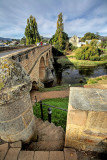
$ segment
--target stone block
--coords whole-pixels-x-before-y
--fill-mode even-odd
[[[49,160],[49,151],[36,151],[34,156],[34,160]]]
[[[105,131],[107,128],[107,116],[106,112],[95,112],[94,111],[90,112],[90,113],[88,121],[88,126],[86,127],[91,128],[98,130],[96,129],[100,130],[104,129]]]
[[[67,124],[72,124],[80,126],[83,126],[83,128],[86,124],[88,113],[85,111],[75,110],[73,111],[73,110],[68,113]]]
[[[13,119],[12,121],[8,121],[3,123],[0,123],[0,135],[2,136],[7,135],[11,135],[11,132],[13,134],[17,134],[17,133],[22,131],[25,127],[22,120],[22,117],[18,117],[17,119]]]
[[[7,156],[6,154],[5,160],[17,160],[18,159],[19,151],[20,153],[20,148],[10,148],[8,151]]]
[[[33,160],[34,156],[34,151],[20,151],[20,153],[18,157],[18,160]]]
[[[65,160],[77,160],[77,157],[76,150],[69,148],[64,148],[64,150]]]
[[[17,141],[19,142],[10,143],[10,147],[13,148],[21,148],[22,146],[22,142],[21,141]]]
[[[50,151],[50,153],[49,160],[64,160],[64,155],[63,151]]]
[[[8,149],[8,143],[7,143],[0,145],[0,160],[4,160],[5,157],[7,153]]]

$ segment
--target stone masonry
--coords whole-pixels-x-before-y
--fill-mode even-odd
[[[12,142],[20,140],[25,141],[29,141],[32,137],[34,133],[35,128],[34,127],[35,125],[34,118],[32,110],[32,106],[29,91],[31,90],[32,84],[30,78],[27,74],[23,67],[17,62],[13,60],[6,58],[1,58],[0,61],[0,107],[0,138],[3,140],[10,142]]]
[[[83,88],[75,87],[71,87],[70,90],[69,102],[67,120],[66,136],[65,141],[65,147],[73,147],[77,149],[84,150],[88,150],[100,152],[104,152],[106,150],[107,144],[107,90],[95,89]]]
[[[0,138],[5,141],[10,142],[18,141],[21,140],[25,142],[29,142],[31,138],[33,138],[35,132],[35,138],[36,136],[35,126],[35,122],[33,114],[32,105],[30,97],[30,93],[29,93],[32,87],[32,83],[35,82],[36,85],[41,85],[45,80],[48,81],[48,80],[52,82],[53,78],[51,71],[53,68],[52,62],[53,60],[51,47],[52,46],[48,45],[47,46],[39,47],[31,47],[21,51],[12,53],[7,55],[0,58]]]
[[[53,81],[54,78],[51,71],[53,68],[53,64],[52,66],[53,60],[52,49],[51,45],[46,45],[48,46],[36,47],[31,47],[26,49],[22,51],[18,51],[5,56],[4,59],[5,57],[7,58],[15,60],[15,61],[20,63],[24,68],[29,75],[31,79],[32,82],[36,82],[37,85],[40,86],[41,82],[46,81],[44,80],[49,81]],[[42,77],[43,80],[41,81],[41,75],[44,71],[43,77],[42,75],[43,79]],[[50,73],[51,76],[47,77],[47,73]],[[41,60],[42,58],[42,62]]]

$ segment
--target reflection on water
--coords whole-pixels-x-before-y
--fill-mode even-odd
[[[69,66],[69,68],[63,69],[61,65],[59,64],[55,64],[54,69],[55,67],[55,71],[54,73],[55,79],[53,85],[54,86],[63,84],[67,83],[68,84],[74,84],[78,83],[85,82],[85,78],[88,77],[97,77],[102,75],[106,75],[107,73],[107,66],[91,67],[82,67],[76,68],[73,66]]]

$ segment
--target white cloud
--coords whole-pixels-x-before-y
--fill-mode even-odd
[[[38,29],[40,34],[44,36],[48,36],[51,37],[55,32],[56,31],[57,15],[61,12],[63,13],[64,27],[66,32],[70,35],[76,34],[81,35],[89,31],[92,32],[97,32],[97,31],[106,35],[107,33],[107,29],[106,31],[107,25],[107,1],[105,0],[53,0],[23,0],[14,0],[16,1],[10,0],[0,0],[0,36],[7,37],[13,37],[17,36],[21,38],[24,34],[24,32],[26,25],[27,17],[28,19],[31,14],[35,16],[38,24]]]

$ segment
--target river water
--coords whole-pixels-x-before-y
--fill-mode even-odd
[[[77,68],[72,65],[66,66],[66,69],[64,66],[64,68],[59,64],[58,63],[54,65],[55,70],[53,74],[54,74],[55,80],[54,78],[53,86],[64,84],[70,84],[85,83],[86,81],[86,77],[91,78],[100,76],[105,75],[107,75],[107,65],[95,67],[81,67]]]

